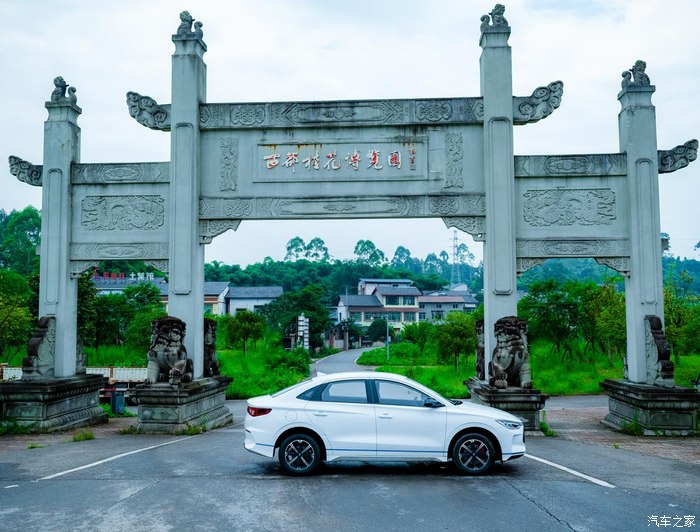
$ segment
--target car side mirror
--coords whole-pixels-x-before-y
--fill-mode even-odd
[[[434,398],[428,397],[424,402],[424,406],[428,408],[437,408],[445,406],[440,402]]]

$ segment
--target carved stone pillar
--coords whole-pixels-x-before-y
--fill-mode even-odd
[[[201,149],[199,123],[199,106],[206,101],[206,66],[202,58],[207,48],[201,37],[201,32],[189,31],[182,24],[177,34],[172,37],[176,50],[172,57],[171,153],[170,197],[169,260],[170,267],[169,298],[169,314],[179,318],[187,324],[188,334],[185,340],[186,349],[194,361],[194,378],[201,378],[203,373],[203,308],[204,248],[199,239],[198,207],[201,181],[200,170]]]
[[[513,139],[513,106],[511,49],[507,42],[510,34],[510,28],[501,13],[499,18],[492,13],[493,25],[488,25],[487,21],[483,23],[480,44],[483,50],[480,60],[481,92],[484,103],[484,171],[486,206],[484,257],[485,350],[485,363],[487,367],[495,345],[494,324],[499,318],[517,314],[515,227],[515,193]]]
[[[76,121],[83,110],[76,104],[73,89],[70,97],[65,96],[67,84],[60,78],[55,78],[56,89],[51,100],[44,105],[49,112],[44,128],[44,158],[42,191],[40,265],[40,287],[39,316],[56,318],[55,354],[55,377],[71,377],[76,371],[77,319],[77,279],[72,279],[70,273],[70,253],[72,216],[71,183],[71,165],[80,161],[80,129]]]
[[[630,83],[623,82],[623,90],[617,95],[622,107],[619,116],[619,128],[620,150],[627,154],[627,162],[630,241],[630,275],[625,280],[627,336],[627,380],[636,383],[647,383],[645,348],[645,315],[656,315],[663,321],[663,294],[661,260],[658,167],[655,109],[651,102],[651,96],[655,89],[644,72],[645,63],[638,61],[634,69],[635,80]]]

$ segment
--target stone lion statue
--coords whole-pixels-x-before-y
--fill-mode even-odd
[[[204,360],[203,377],[212,377],[220,374],[220,364],[216,355],[216,333],[217,323],[214,319],[204,318]]]
[[[532,388],[532,383],[526,333],[527,333],[527,325],[525,321],[513,316],[509,316],[497,320],[494,326],[496,342],[491,361],[488,368],[489,372],[489,384],[503,390],[509,386],[527,388]]]
[[[168,316],[152,320],[152,332],[151,343],[148,353],[147,378],[146,382],[151,384],[161,382],[166,382],[175,385],[192,381],[194,369],[193,361],[187,357],[186,349],[183,343],[186,327],[183,321],[175,317]]]

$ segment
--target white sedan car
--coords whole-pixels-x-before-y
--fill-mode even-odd
[[[373,372],[349,372],[319,376],[273,394],[249,399],[245,424],[245,449],[273,459],[277,452],[282,469],[290,475],[307,475],[313,473],[323,461],[349,460],[372,461],[422,461],[453,462],[461,473],[469,475],[485,474],[497,460],[504,462],[525,455],[523,424],[520,419],[504,411],[485,406],[446,399],[430,389],[406,377],[397,374]]]

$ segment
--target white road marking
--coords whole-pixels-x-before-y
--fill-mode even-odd
[[[604,481],[579,472],[564,466],[555,463],[529,454],[525,454],[525,458],[526,457],[531,459],[545,464],[556,468],[589,481],[595,484],[605,487],[611,488],[615,488],[615,486]]]
[[[85,465],[60,472],[37,479],[35,482],[44,480],[48,480],[74,472],[94,467],[129,455],[135,454],[157,448],[181,442],[196,436],[190,436],[163,443],[123,453]]]
[[[19,485],[7,485],[9,486],[5,486],[4,489],[13,488],[19,487]]]
[[[36,482],[44,480],[48,480],[74,472],[97,466],[123,457],[161,447],[184,441],[194,437],[195,435],[168,442],[139,449],[123,453],[101,460],[88,464],[43,477],[40,478],[33,482]],[[243,424],[243,422],[239,422],[228,428],[234,428]]]

